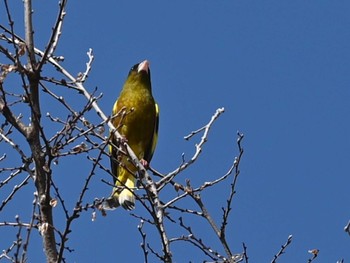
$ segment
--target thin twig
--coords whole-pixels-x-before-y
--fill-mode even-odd
[[[232,262],[233,255],[228,244],[226,239],[225,236],[222,235],[220,230],[216,224],[214,220],[209,213],[204,204],[202,201],[200,194],[195,194],[191,193],[190,195],[196,202],[200,208],[203,214],[203,216],[208,222],[212,228],[219,239],[226,253],[228,258],[228,262]]]
[[[137,226],[139,227],[137,227],[142,239],[142,241],[140,245],[143,252],[144,258],[144,262],[147,263],[148,263],[148,253],[149,253],[146,246],[146,234],[143,230],[144,222],[145,221],[141,220],[139,225]]]
[[[27,236],[25,242],[23,246],[23,250],[21,262],[26,262],[26,257],[28,250],[30,238],[32,231],[33,228],[37,228],[37,227],[34,223],[34,222],[36,219],[36,214],[35,214],[38,202],[38,197],[36,191],[34,195],[33,206],[32,211],[31,220],[29,224],[30,225],[27,229]]]
[[[245,261],[245,263],[249,263],[248,260],[249,258],[247,252],[247,247],[243,241],[243,245],[242,243],[243,247],[243,258]]]
[[[9,194],[5,200],[3,200],[0,206],[0,213],[2,210],[10,200],[11,200],[18,190],[20,190],[23,186],[27,184],[29,179],[31,178],[31,175],[28,175],[19,185],[15,185],[13,188],[12,192]]]
[[[275,254],[273,260],[272,259],[271,263],[276,263],[278,258],[283,254],[284,254],[287,247],[291,244],[292,240],[292,235],[289,235],[285,244],[281,246],[281,248],[277,254]]]
[[[312,256],[312,257],[308,259],[308,263],[310,263],[314,261],[317,257],[319,253],[319,249],[314,249],[307,251],[314,256]]]
[[[348,233],[350,236],[350,219],[347,224],[344,228],[344,231]]]
[[[229,196],[226,202],[227,204],[225,208],[223,208],[223,218],[220,231],[222,237],[225,238],[226,232],[226,227],[228,224],[228,220],[230,213],[232,210],[232,203],[233,197],[235,193],[235,188],[239,174],[240,174],[239,165],[244,151],[241,145],[242,140],[244,136],[242,133],[238,132],[238,137],[237,142],[239,153],[238,157],[236,157],[233,164],[233,168],[235,169],[235,172],[234,176],[232,184],[231,182],[231,187]]]
[[[218,108],[207,125],[200,129],[198,130],[204,130],[204,132],[199,143],[195,145],[196,150],[194,154],[190,160],[189,161],[182,164],[175,170],[157,182],[157,186],[158,190],[159,191],[172,180],[176,175],[196,161],[202,150],[203,146],[206,142],[208,138],[209,131],[216,119],[224,112],[224,108]],[[185,136],[186,139],[189,136]]]
[[[67,5],[67,0],[63,0],[59,2],[59,7],[60,7],[54,28],[53,27],[52,33],[47,46],[38,66],[38,70],[41,70],[42,66],[46,63],[47,59],[47,58],[52,56],[58,44],[59,38],[61,36],[63,23],[65,15],[66,15],[65,9],[66,3]]]

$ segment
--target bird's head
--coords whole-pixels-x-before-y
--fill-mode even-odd
[[[136,85],[141,84],[148,87],[150,90],[151,88],[151,75],[149,65],[149,61],[145,60],[135,65],[130,69],[129,74],[126,83],[133,86],[136,84]]]

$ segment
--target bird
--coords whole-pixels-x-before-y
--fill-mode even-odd
[[[149,61],[145,60],[136,64],[131,68],[118,98],[113,107],[111,121],[122,137],[128,144],[143,165],[147,167],[151,160],[156,147],[158,137],[159,115],[159,107],[152,95],[151,76]],[[127,210],[131,210],[135,208],[135,195],[133,191],[136,187],[137,168],[129,161],[127,156],[118,151],[113,145],[118,145],[118,140],[111,134],[111,143],[109,146],[111,168],[114,181],[114,186],[111,196],[104,201],[103,208],[107,210],[112,210],[120,206]]]

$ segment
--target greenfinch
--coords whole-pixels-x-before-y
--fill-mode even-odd
[[[148,60],[146,60],[135,65],[130,69],[129,73],[119,97],[114,104],[112,112],[112,122],[114,126],[125,140],[143,165],[147,167],[151,160],[156,146],[158,134],[159,112],[159,108],[152,95],[151,76]],[[110,153],[111,167],[115,186],[110,197],[104,203],[104,209],[114,209],[120,206],[127,210],[131,210],[135,208],[135,195],[133,191],[136,187],[137,168],[129,161],[127,156],[121,153],[114,147],[111,144],[109,148]],[[111,134],[112,144],[118,145],[116,138]]]

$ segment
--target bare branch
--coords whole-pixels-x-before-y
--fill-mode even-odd
[[[153,208],[152,214],[153,218],[156,223],[156,226],[161,238],[163,249],[164,256],[163,257],[164,262],[168,263],[172,262],[172,254],[170,248],[169,241],[165,230],[164,221],[164,209],[159,199],[158,192],[155,183],[142,165],[136,166],[138,169],[141,182],[144,187],[149,198],[149,200],[152,205],[152,210]],[[136,156],[134,157],[133,163],[139,162]],[[129,154],[132,153],[133,155],[133,152],[128,152]]]
[[[242,156],[244,151],[241,145],[241,142],[244,136],[242,133],[238,132],[238,136],[237,143],[239,152],[239,156],[235,158],[232,168],[236,169],[235,170],[235,173],[233,181],[231,184],[231,187],[229,196],[227,200],[227,204],[225,208],[223,208],[223,218],[220,232],[222,237],[225,237],[226,233],[226,227],[228,223],[228,219],[230,212],[232,209],[231,207],[234,194],[235,194],[235,188],[238,177],[240,173],[239,166]]]
[[[18,152],[21,157],[22,161],[25,163],[30,162],[30,159],[28,158],[27,157],[18,145],[15,143],[3,133],[1,129],[0,130],[0,136],[3,140],[9,144]]]
[[[29,182],[28,181],[31,177],[31,175],[28,175],[19,185],[15,185],[13,188],[12,192],[9,194],[5,200],[3,200],[0,206],[0,211],[2,211],[2,210],[13,197],[16,193],[19,190],[25,185]]]
[[[67,5],[67,0],[63,0],[59,2],[59,7],[60,7],[54,28],[53,28],[51,36],[48,44],[38,66],[38,70],[41,70],[42,67],[47,60],[47,58],[52,56],[58,44],[58,42],[62,32],[63,21],[66,14],[65,9],[66,3]]]
[[[31,220],[29,224],[29,227],[27,227],[27,236],[23,246],[23,252],[21,262],[25,262],[26,261],[26,257],[28,250],[30,239],[30,238],[32,231],[33,228],[38,228],[36,224],[34,224],[35,220],[37,220],[37,217],[35,213],[37,206],[38,202],[37,198],[38,200],[37,192],[35,192],[34,195],[33,205],[32,212]]]
[[[143,228],[144,222],[145,221],[141,220],[139,225],[138,226],[138,230],[141,236],[142,240],[141,244],[140,245],[144,255],[144,262],[147,263],[148,263],[148,253],[149,253],[146,246],[146,234],[147,233],[143,232]]]
[[[248,263],[248,259],[249,259],[247,252],[247,247],[243,241],[243,245],[242,243],[243,247],[243,258],[245,261],[245,263]]]
[[[206,255],[217,262],[218,259],[226,262],[227,260],[226,258],[216,251],[205,245],[202,240],[196,237],[191,228],[191,227],[185,225],[182,217],[179,218],[180,226],[186,230],[189,234],[188,236],[182,236],[178,238],[173,238],[169,241],[171,242],[178,241],[186,241],[191,243],[198,248]]]
[[[200,194],[195,194],[190,192],[190,196],[194,199],[200,208],[203,214],[203,216],[208,222],[218,237],[220,241],[223,246],[226,253],[228,257],[228,262],[235,262],[231,259],[233,259],[233,255],[225,238],[225,236],[223,236],[220,230],[211,216],[202,201]]]
[[[284,254],[287,247],[291,244],[292,240],[292,235],[289,235],[287,240],[285,244],[281,246],[281,248],[277,254],[275,255],[274,256],[273,261],[272,259],[271,263],[276,263],[278,258],[283,254]]]
[[[79,82],[84,83],[86,80],[90,71],[91,71],[92,67],[92,63],[94,59],[93,53],[91,47],[87,53],[89,60],[86,64],[86,71],[83,73],[79,74],[78,78],[77,79]]]
[[[36,62],[34,50],[35,45],[34,44],[34,40],[33,35],[34,33],[32,19],[32,1],[30,0],[24,0],[24,15],[25,31],[25,35],[27,51],[29,59],[28,68],[31,71],[35,68],[36,64]]]
[[[1,82],[0,84],[0,91],[2,92],[2,96],[0,98],[0,111],[9,123],[15,127],[18,131],[22,133],[22,135],[26,136],[28,133],[28,127],[24,125],[21,121],[19,117],[17,117],[13,114],[9,108],[6,100],[6,96],[4,90],[3,92],[3,87]]]
[[[319,253],[319,249],[314,249],[310,250],[307,252],[313,255],[312,257],[308,259],[308,263],[310,263],[316,259]]]
[[[200,131],[204,130],[203,136],[201,137],[201,141],[197,144],[195,146],[196,150],[194,154],[190,160],[189,161],[182,164],[174,171],[170,173],[159,181],[158,180],[157,185],[158,191],[159,191],[175,177],[176,175],[196,161],[202,150],[203,145],[206,143],[208,136],[209,131],[215,120],[224,112],[224,108],[218,108],[207,125],[206,125],[202,128],[196,131]],[[189,135],[184,137],[187,139],[193,136],[195,132],[193,132]]]
[[[350,219],[349,221],[345,227],[344,226],[344,231],[348,233],[350,236]]]

